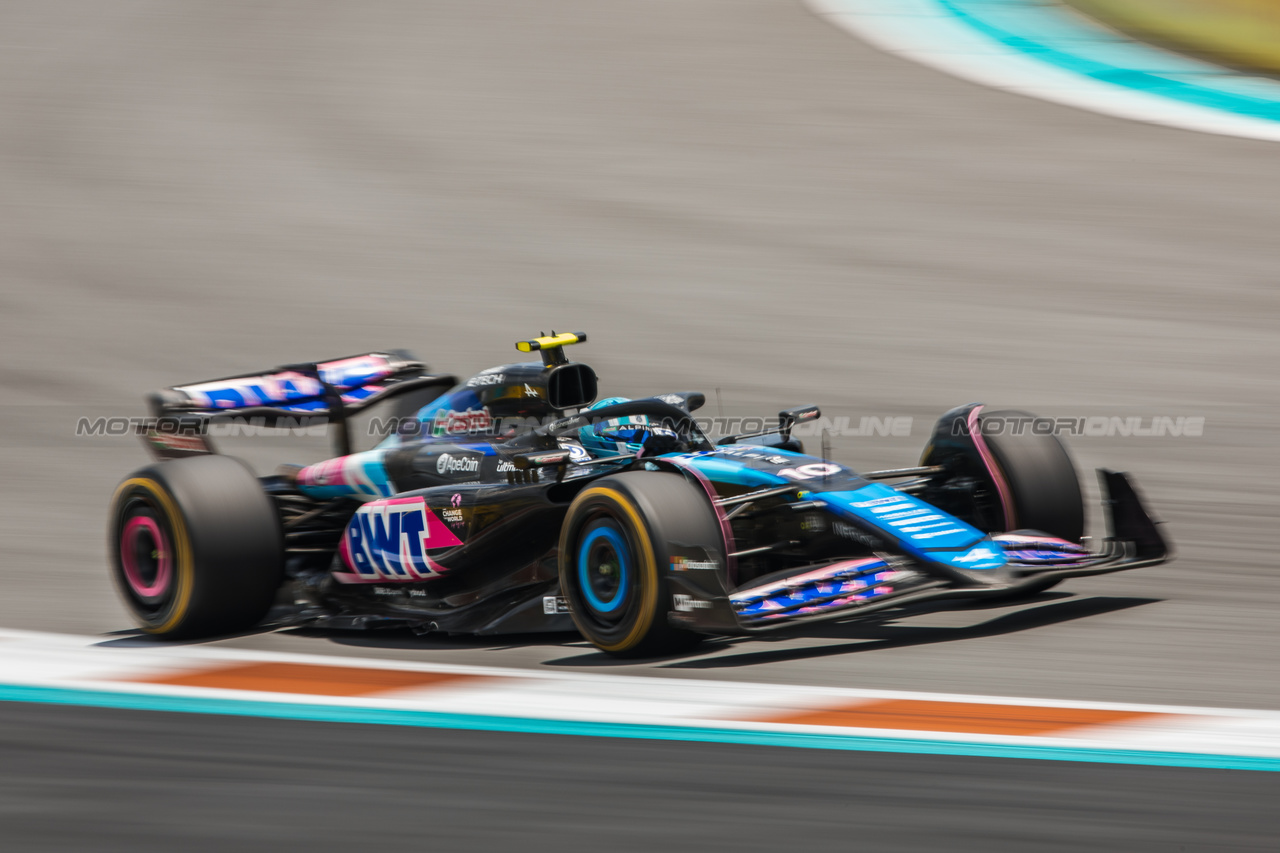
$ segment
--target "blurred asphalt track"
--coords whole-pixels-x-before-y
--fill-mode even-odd
[[[797,0],[489,0],[340,3],[10,2],[0,9],[0,524],[0,625],[78,634],[128,629],[104,570],[105,505],[116,483],[145,457],[132,440],[74,438],[78,416],[143,413],[142,394],[164,385],[378,348],[409,347],[438,368],[463,373],[515,358],[512,341],[541,330],[586,329],[593,340],[572,355],[595,366],[609,394],[722,388],[727,413],[768,414],[789,403],[817,402],[834,415],[912,415],[911,438],[837,440],[833,456],[858,468],[913,463],[937,414],[970,399],[1057,416],[1205,415],[1203,438],[1078,438],[1071,443],[1082,471],[1102,464],[1132,471],[1181,551],[1168,566],[1072,583],[1027,605],[930,613],[885,624],[826,627],[785,641],[719,644],[690,659],[618,666],[568,637],[492,642],[368,635],[231,639],[240,646],[510,666],[570,666],[623,672],[1038,697],[1280,708],[1276,473],[1279,161],[1276,145],[1146,126],[984,89],[873,50],[807,12]],[[315,461],[324,445],[260,439],[245,451],[265,470],[276,461]],[[822,758],[921,768],[924,758]],[[536,761],[552,747],[519,744]],[[423,789],[451,777],[424,772]]]
[[[859,753],[744,746],[466,732],[3,704],[0,708],[0,791],[0,835],[7,849],[25,851],[205,851],[498,850],[531,853],[591,850],[648,853],[655,850],[952,851],[1116,851],[1156,853],[1184,850],[1274,850],[1276,774],[995,759]]]

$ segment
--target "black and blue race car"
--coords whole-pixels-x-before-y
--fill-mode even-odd
[[[917,466],[863,473],[806,453],[795,433],[821,416],[816,405],[785,409],[767,431],[708,439],[693,414],[705,401],[697,391],[597,401],[597,377],[588,365],[568,361],[564,347],[587,340],[585,333],[554,334],[516,344],[541,360],[500,365],[465,379],[434,373],[404,352],[379,352],[165,389],[151,396],[152,416],[138,428],[157,461],[125,479],[110,504],[110,549],[114,579],[143,631],[163,637],[200,638],[286,624],[339,628],[410,627],[419,631],[484,634],[574,630],[611,655],[654,656],[679,652],[709,635],[751,635],[938,599],[1015,598],[1044,590],[1066,578],[1107,573],[1164,562],[1170,549],[1125,474],[1100,470],[1110,535],[1087,547],[1081,489],[1072,460],[1056,435],[1039,430],[988,430],[983,425],[1032,417],[968,404],[942,415]],[[277,429],[321,418],[334,442],[333,458],[259,477],[238,460],[214,452],[210,425],[229,418]],[[351,419],[374,411],[387,411],[388,435],[372,450],[352,452]]]

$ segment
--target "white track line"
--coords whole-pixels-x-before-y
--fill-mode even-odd
[[[499,719],[646,728],[645,736],[689,738],[688,731],[749,734],[758,742],[786,744],[796,736],[821,736],[831,743],[873,739],[892,752],[894,743],[913,744],[907,751],[931,751],[922,742],[970,745],[964,754],[997,754],[1009,748],[1059,750],[1065,758],[1090,749],[1136,763],[1170,763],[1191,766],[1236,766],[1193,759],[1167,760],[1167,755],[1232,756],[1258,761],[1261,769],[1280,769],[1280,713],[1254,710],[1041,700],[1034,699],[540,671],[245,651],[213,646],[126,645],[97,638],[0,629],[0,699],[207,712],[210,700],[222,704],[212,712],[257,714],[256,707],[270,702],[266,716],[292,716],[285,708],[296,708],[303,717],[323,708],[332,720],[354,712],[446,715],[446,721],[425,724],[464,728],[474,727],[471,721]],[[359,696],[309,691],[307,677],[324,686],[347,679],[351,684],[388,682]],[[1020,733],[1001,730],[1002,720],[1033,721],[1045,718],[1090,720]],[[919,714],[942,723],[940,728],[919,725]],[[277,681],[245,681],[266,671]],[[196,703],[189,708],[162,704],[184,701]]]

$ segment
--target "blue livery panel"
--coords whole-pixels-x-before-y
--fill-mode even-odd
[[[963,570],[984,571],[1002,568],[1007,562],[1001,548],[974,527],[923,501],[879,483],[872,483],[856,490],[824,493],[821,498],[832,508],[854,517],[865,527],[881,534],[898,544],[908,554]]]

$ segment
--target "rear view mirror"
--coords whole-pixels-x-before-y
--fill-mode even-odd
[[[777,435],[781,438],[776,442],[770,442],[770,446],[776,446],[786,449],[792,449],[801,450],[798,442],[792,445],[791,440],[791,429],[797,423],[815,420],[820,416],[820,408],[815,405],[808,405],[784,410],[778,414],[779,421],[776,429],[771,428],[755,433],[748,433],[726,436],[717,441],[716,445],[734,445],[746,439],[752,439],[768,436]]]
[[[820,408],[816,405],[807,405],[784,410],[779,413],[779,433],[786,440],[790,439],[791,431],[795,424],[815,420],[820,417]]]

